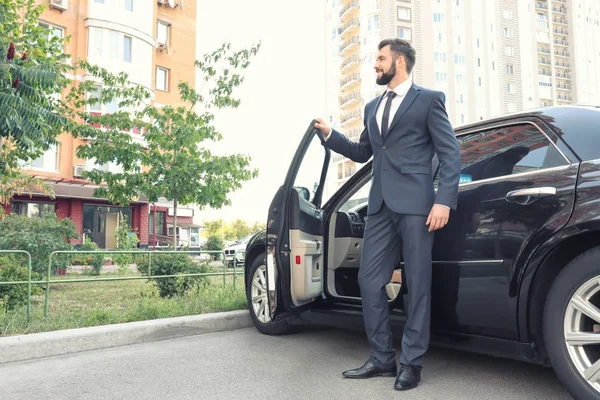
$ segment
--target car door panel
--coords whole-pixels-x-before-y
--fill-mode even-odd
[[[290,310],[296,307],[306,306],[323,293],[325,262],[323,251],[324,226],[321,205],[330,157],[330,150],[323,146],[323,137],[319,130],[314,128],[315,121],[311,121],[294,155],[283,184],[278,191],[270,207],[267,228],[266,250],[267,262],[269,309],[272,318],[278,311],[278,300],[283,300],[284,309]],[[298,186],[298,180],[303,184]],[[276,290],[277,283],[281,284]]]
[[[294,190],[290,199],[290,228],[289,232],[290,244],[291,295],[293,303],[298,306],[308,303],[321,294],[323,290],[324,255],[323,250],[323,213],[311,203],[299,197]]]
[[[518,340],[518,328],[516,323],[517,297],[516,283],[526,261],[526,255],[565,225],[573,209],[577,169],[577,165],[566,165],[522,172],[517,165],[508,165],[503,161],[494,166],[495,173],[491,176],[481,175],[485,168],[478,164],[471,169],[463,165],[463,175],[468,176],[472,173],[478,179],[460,184],[457,209],[451,212],[448,225],[436,233],[433,252],[434,261],[432,291],[432,328]],[[512,146],[511,135],[519,134],[516,128],[509,128],[505,142]],[[550,146],[552,154],[543,160],[556,156],[554,147]],[[497,151],[502,157],[505,152]],[[529,147],[535,149],[535,143]]]

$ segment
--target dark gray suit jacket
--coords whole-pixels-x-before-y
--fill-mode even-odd
[[[358,142],[353,142],[334,129],[325,144],[330,149],[358,163],[366,163],[373,155],[372,183],[369,196],[368,214],[376,214],[380,209],[383,202],[394,212],[403,214],[428,215],[434,203],[444,205],[456,210],[458,186],[461,168],[461,156],[457,140],[445,109],[445,96],[442,92],[426,89],[413,84],[407,93],[392,121],[387,136],[382,140],[376,119],[376,113],[383,95],[374,99],[365,106],[364,115],[364,129]],[[436,195],[433,184],[432,161],[435,152],[437,153],[440,164],[438,191]]]

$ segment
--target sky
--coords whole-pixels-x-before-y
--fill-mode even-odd
[[[250,222],[266,222],[269,205],[278,188],[283,182],[291,160],[300,140],[313,119],[325,115],[325,102],[326,78],[324,0],[242,0],[233,2],[218,0],[198,0],[197,59],[219,47],[225,41],[229,41],[235,49],[247,48],[261,40],[261,48],[244,74],[246,80],[233,95],[241,100],[240,106],[232,110],[220,110],[216,112],[215,125],[225,138],[218,143],[207,147],[218,154],[242,153],[252,156],[252,167],[258,169],[259,177],[245,183],[242,188],[229,195],[232,205],[219,210],[203,209],[201,220],[208,221],[220,218],[229,221],[240,218]]]

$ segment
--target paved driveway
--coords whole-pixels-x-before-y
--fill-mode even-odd
[[[343,379],[340,374],[344,369],[361,365],[368,353],[366,341],[360,333],[323,329],[311,329],[284,337],[270,337],[259,334],[254,328],[209,334],[5,365],[0,367],[0,397],[7,400],[20,399],[287,399],[438,399],[533,400],[570,399],[551,370],[528,364],[433,348],[426,356],[422,385],[409,392],[396,392],[393,388],[393,378],[378,378],[360,381]]]

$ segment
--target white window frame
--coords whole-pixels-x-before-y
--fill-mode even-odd
[[[156,90],[167,92],[169,91],[169,69],[156,65],[155,76],[155,86]],[[162,72],[164,71],[164,88],[159,87],[159,71]]]
[[[123,58],[123,62],[130,63],[134,62],[133,61],[133,36],[123,35],[123,41],[122,39],[123,47],[123,54],[122,52]],[[129,60],[126,59],[126,48],[127,50],[126,41],[128,38],[129,40]]]
[[[403,27],[398,27],[398,37],[405,40],[411,41],[412,39],[412,30],[411,28]],[[408,37],[406,37],[406,34],[408,34]],[[401,33],[401,32],[403,32],[402,36]]]
[[[400,21],[406,21],[410,22],[412,19],[411,9],[406,7],[398,6],[397,7],[397,19]],[[405,13],[405,16],[401,15],[401,13]]]
[[[157,28],[156,39],[159,44],[169,45],[171,24],[168,23],[164,21],[158,20],[157,21]],[[162,41],[161,34],[161,30],[160,28],[161,26],[165,28],[165,35],[166,37]]]

